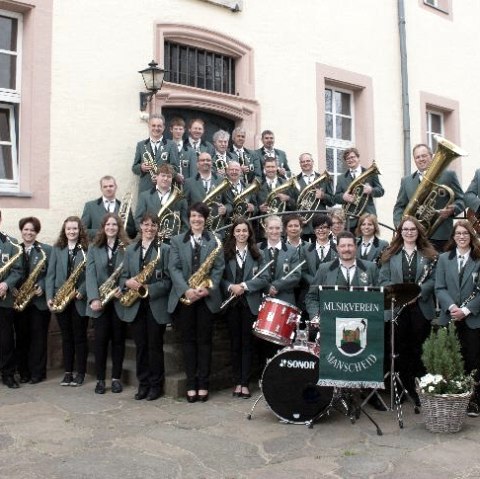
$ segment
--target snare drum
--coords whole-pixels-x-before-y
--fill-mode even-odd
[[[318,350],[315,352],[314,345],[300,348],[295,347],[283,349],[268,362],[262,374],[261,387],[263,395],[269,407],[276,416],[286,422],[296,424],[304,424],[319,418],[325,414],[333,399],[333,387],[317,387],[319,376],[319,367]]]
[[[297,321],[301,316],[301,310],[287,302],[272,298],[266,298],[260,307],[257,320],[253,326],[253,334],[261,338],[279,345],[285,346],[290,345],[293,339]]]

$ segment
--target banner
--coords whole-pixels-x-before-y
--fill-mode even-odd
[[[384,338],[384,292],[372,291],[327,290],[320,288],[320,342],[319,377],[318,386],[333,386],[345,388],[384,388],[383,376]]]

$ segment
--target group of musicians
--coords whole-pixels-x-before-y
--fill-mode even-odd
[[[414,283],[420,286],[420,294],[403,306],[397,322],[396,347],[401,382],[418,403],[413,380],[424,373],[420,354],[439,305],[439,324],[455,321],[467,372],[480,368],[480,295],[476,295],[480,258],[480,242],[471,221],[452,221],[468,206],[476,218],[480,209],[480,175],[478,171],[464,196],[455,173],[442,167],[433,181],[427,170],[435,158],[424,143],[412,149],[417,171],[402,179],[393,215],[395,229],[392,242],[380,238],[374,199],[385,195],[375,166],[361,168],[359,150],[349,147],[343,155],[347,171],[338,177],[335,192],[329,175],[314,172],[314,160],[308,152],[299,156],[300,174],[292,177],[285,152],[274,147],[275,137],[269,129],[262,133],[263,148],[253,151],[245,149],[245,131],[236,127],[231,136],[222,129],[213,135],[213,145],[203,139],[204,124],[201,119],[190,120],[186,141],[184,120],[177,118],[170,123],[171,141],[164,138],[165,119],[153,114],[149,121],[150,138],[137,144],[132,171],[139,176],[139,193],[135,212],[130,211],[131,199],[118,201],[116,179],[105,175],[100,181],[102,196],[85,204],[83,215],[66,217],[53,248],[36,240],[42,226],[35,216],[20,219],[20,242],[0,233],[0,368],[4,385],[17,389],[17,372],[21,383],[38,383],[46,378],[46,354],[50,313],[54,311],[61,331],[65,372],[62,386],[80,386],[85,382],[88,318],[93,318],[97,395],[106,393],[106,368],[109,342],[111,346],[112,372],[110,391],[120,394],[127,322],[136,346],[137,400],[155,400],[162,396],[165,375],[163,341],[166,326],[172,322],[180,334],[184,356],[188,402],[208,401],[214,319],[219,316],[229,323],[234,397],[248,398],[254,340],[251,327],[266,296],[300,307],[306,320],[318,319],[320,302],[319,285],[380,286]],[[454,196],[450,203],[430,206],[438,213],[437,223],[432,228],[411,205],[425,200],[434,181],[449,188]],[[325,212],[336,203],[344,207]],[[477,405],[477,394],[469,411]],[[250,217],[264,215],[259,221]]]

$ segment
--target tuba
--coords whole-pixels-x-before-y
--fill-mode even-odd
[[[233,204],[232,224],[236,218],[242,216],[246,218],[250,217],[252,215],[247,211],[248,205],[247,197],[251,194],[258,190],[261,186],[260,181],[256,177],[249,186],[242,191],[242,192],[235,196]]]
[[[177,186],[173,186],[168,199],[165,204],[161,207],[158,213],[159,235],[164,239],[168,239],[180,233],[181,225],[181,219],[178,211],[173,211],[171,208],[176,202],[182,200],[184,196],[181,190]]]
[[[344,204],[342,208],[346,217],[350,216],[357,217],[363,213],[369,199],[369,195],[363,193],[366,181],[371,177],[375,175],[379,175],[380,174],[374,159],[372,165],[359,176],[352,181],[347,189],[347,193],[354,195],[354,202]]]
[[[218,237],[214,234],[215,239],[217,244],[214,250],[210,252],[206,259],[200,266],[196,272],[192,274],[188,281],[188,286],[193,289],[200,288],[206,288],[210,289],[213,287],[213,283],[209,275],[209,274],[218,255],[222,252],[223,248],[222,243]],[[187,298],[183,296],[179,300],[185,305],[190,305],[193,303]]]
[[[13,307],[15,310],[20,312],[25,310],[25,309],[34,297],[37,286],[37,281],[47,261],[47,257],[45,252],[40,245],[33,246],[38,250],[41,255],[41,258],[35,266],[25,281],[18,290],[17,294],[15,298]]]
[[[228,179],[223,179],[219,184],[209,191],[203,200],[203,204],[204,203],[211,208],[211,212],[207,221],[207,227],[211,230],[215,230],[219,228],[221,223],[222,223],[223,219],[218,213],[218,208],[222,203],[215,200],[217,196],[221,195],[225,191],[232,185]]]
[[[414,216],[422,225],[426,231],[427,237],[431,236],[443,220],[438,211],[447,207],[454,202],[455,195],[452,189],[445,185],[435,183],[451,161],[458,157],[468,155],[461,148],[442,137],[435,135],[434,137],[437,142],[437,149],[431,162],[415,192],[404,211],[403,216]]]
[[[148,297],[148,289],[143,285],[148,282],[152,275],[158,262],[160,261],[161,253],[161,243],[159,239],[157,242],[157,253],[156,257],[146,264],[140,272],[133,278],[139,283],[142,283],[138,290],[129,289],[124,293],[120,299],[120,303],[125,307],[131,307],[139,298],[143,299]]]
[[[270,215],[279,213],[284,211],[286,207],[286,203],[277,198],[277,195],[293,187],[295,187],[299,192],[301,188],[296,178],[297,177],[293,177],[278,186],[269,193],[267,197],[265,202],[268,208],[268,214]]]
[[[300,193],[297,200],[297,210],[303,210],[307,211],[318,210],[323,200],[316,198],[316,191],[320,184],[324,181],[331,181],[331,177],[326,169],[320,176],[311,183],[304,188]],[[308,223],[312,218],[315,213],[308,213],[300,214],[300,216],[304,222],[304,223]]]
[[[86,256],[81,246],[79,248],[83,255],[82,261],[78,264],[62,286],[59,288],[52,301],[51,311],[56,313],[64,311],[66,307],[75,297],[77,293],[76,284],[80,276],[83,272],[86,266]]]

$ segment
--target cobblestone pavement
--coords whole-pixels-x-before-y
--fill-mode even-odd
[[[257,406],[252,420],[246,420],[256,394],[249,400],[232,398],[230,389],[212,393],[208,403],[189,404],[184,400],[164,398],[151,402],[133,400],[135,389],[127,386],[122,394],[113,394],[109,391],[103,396],[93,394],[95,382],[90,376],[84,386],[78,388],[58,386],[61,377],[50,372],[50,379],[38,385],[26,385],[15,391],[0,385],[0,477],[9,479],[68,478],[280,478],[480,478],[480,418],[467,418],[462,432],[453,435],[433,434],[425,429],[421,415],[415,415],[410,405],[403,406],[405,429],[399,429],[395,413],[368,410],[381,426],[384,435],[378,436],[374,428],[364,415],[353,425],[349,419],[337,412],[323,418],[310,429],[302,425],[282,424],[262,401]]]

